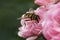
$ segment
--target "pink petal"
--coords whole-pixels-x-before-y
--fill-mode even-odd
[[[25,40],[33,40],[37,39],[37,36],[31,36],[33,37],[29,37]]]

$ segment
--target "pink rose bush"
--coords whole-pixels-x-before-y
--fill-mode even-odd
[[[35,0],[35,2],[34,0],[35,4],[40,5],[42,6],[38,7],[35,11],[34,9],[34,14],[38,15],[40,19],[38,21],[40,22],[38,22],[35,20],[30,20],[30,18],[21,19],[21,25],[23,26],[19,27],[19,31],[18,34],[20,37],[26,38],[26,40],[36,40],[42,33],[46,39],[47,40],[60,40],[60,2],[58,2],[55,0]],[[23,15],[22,17],[24,17]],[[56,2],[57,2],[57,3],[56,4]],[[27,20],[28,20],[28,21],[27,22]]]

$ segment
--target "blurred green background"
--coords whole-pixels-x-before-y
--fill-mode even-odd
[[[26,39],[21,38],[17,35],[18,29],[19,26],[20,28],[20,21],[17,20],[17,18],[21,17],[22,14],[29,10],[29,8],[33,8],[36,9],[37,7],[38,6],[34,4],[34,0],[0,0],[0,40],[24,40]],[[37,39],[40,40],[44,40],[42,36],[41,38]]]

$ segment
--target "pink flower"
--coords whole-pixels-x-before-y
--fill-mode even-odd
[[[35,40],[41,33],[41,29],[42,31],[41,23],[39,26],[38,23],[36,20],[29,21],[25,21],[30,19],[28,18],[26,19],[22,19],[21,21],[22,27],[19,28],[18,36],[19,35],[21,37],[26,38],[28,39],[26,40]],[[37,37],[36,38],[36,36],[37,36]],[[27,37],[28,37],[29,38],[27,38]]]
[[[43,28],[42,28],[42,24],[41,23],[43,21],[43,16],[44,16],[44,14],[47,10],[44,6],[42,6],[36,9],[36,10],[34,11],[36,15],[38,15],[40,17],[39,22],[36,21],[36,20],[30,20],[30,18],[21,19],[21,24],[22,26],[19,28],[19,31],[18,34],[20,37],[27,38],[27,40],[35,40],[42,33],[42,30]],[[29,20],[29,21],[26,21],[26,20]],[[21,16],[24,17],[24,16]],[[36,36],[38,36],[36,37]],[[28,37],[28,38],[27,37]]]
[[[57,2],[56,0],[35,0],[35,3],[39,5],[43,5],[41,6],[34,11],[35,14],[39,16],[40,19],[38,21],[40,22],[35,21],[37,20],[32,20],[29,18],[21,19],[21,27],[19,29],[18,35],[21,37],[26,38],[26,40],[36,40],[37,37],[40,36],[41,32],[47,40],[60,40],[60,2],[56,4],[53,4]],[[23,15],[22,17],[24,17]]]
[[[39,36],[40,35],[42,31],[42,27],[41,23],[43,19],[44,12],[48,11],[47,10],[44,6],[42,6],[38,8],[34,11],[36,15],[38,15],[40,18],[38,23],[36,20],[32,20],[31,22],[30,18],[22,19],[21,22],[22,27],[19,28],[18,36],[19,35],[21,37],[25,38],[29,37],[33,35],[34,36]],[[25,20],[30,20],[28,21]],[[23,16],[22,15],[22,17],[23,17]]]
[[[44,25],[43,34],[47,40],[60,40],[60,3],[57,4],[51,7],[54,7],[45,13],[48,13],[46,14],[43,22],[44,22]]]

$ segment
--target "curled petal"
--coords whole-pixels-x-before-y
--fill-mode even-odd
[[[48,5],[53,4],[59,1],[60,0],[35,0],[35,2],[34,0],[35,4],[40,5],[46,5],[44,6]]]
[[[18,34],[18,36],[25,38],[31,36],[33,34],[31,32],[27,31],[21,32],[23,31],[19,31]]]
[[[34,11],[36,15],[38,15],[40,18],[41,20],[43,18],[45,13],[47,10],[44,6],[40,6],[42,7],[39,7]]]
[[[25,40],[36,40],[37,38],[37,36],[31,36],[33,37],[29,37]]]

